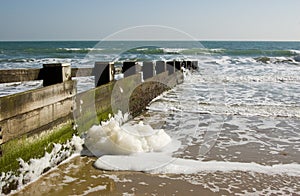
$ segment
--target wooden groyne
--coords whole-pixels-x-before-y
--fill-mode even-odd
[[[43,80],[43,87],[36,89],[1,97],[0,98],[0,164],[10,164],[10,160],[22,155],[25,150],[22,145],[27,145],[28,141],[35,142],[46,138],[42,145],[36,145],[43,150],[33,149],[27,153],[25,160],[39,155],[52,142],[63,142],[73,134],[80,134],[85,131],[93,125],[108,118],[108,113],[114,113],[116,109],[122,110],[124,112],[129,112],[134,116],[138,115],[147,105],[154,98],[163,92],[173,87],[177,84],[183,82],[183,75],[181,71],[181,67],[190,68],[197,68],[197,61],[158,61],[154,62],[124,62],[122,68],[123,78],[119,80],[114,80],[115,68],[113,62],[96,62],[94,68],[71,68],[70,64],[46,64],[40,69],[30,69],[0,70],[0,83],[16,82],[38,80]],[[76,84],[76,80],[72,80],[72,77],[84,77],[87,76],[95,76],[95,88],[89,90],[81,93],[77,93]],[[7,171],[14,167],[2,166],[1,171]],[[122,89],[122,92],[114,91],[114,89]],[[78,123],[81,127],[74,129]],[[20,154],[14,152],[20,150]],[[75,118],[77,122],[73,122]],[[122,103],[128,103],[128,105]]]
[[[124,62],[122,68],[115,69],[113,62],[96,62],[93,68],[71,68],[70,64],[46,64],[40,69],[30,69],[0,70],[0,83],[20,82],[24,81],[43,80],[43,87],[2,97],[0,97],[0,172],[18,174],[20,165],[18,159],[22,159],[26,162],[33,158],[38,158],[43,157],[46,152],[50,152],[53,148],[53,143],[59,143],[64,144],[74,135],[80,135],[86,131],[94,124],[99,124],[100,121],[108,119],[109,114],[115,113],[118,110],[131,113],[132,116],[136,116],[144,110],[151,100],[163,92],[183,82],[183,74],[180,68],[195,69],[198,65],[198,61],[177,61],[135,62],[132,61],[128,62]],[[92,76],[95,78],[95,87],[84,92],[77,93],[76,77],[85,77]],[[19,182],[12,179],[6,186],[2,188],[2,193],[7,193],[17,188]],[[116,70],[122,70],[123,78],[114,81]]]

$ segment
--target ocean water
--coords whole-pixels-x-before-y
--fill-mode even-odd
[[[144,61],[160,60],[181,59],[197,59],[202,66],[207,65],[222,70],[222,80],[245,80],[254,81],[258,80],[269,81],[299,81],[299,75],[297,66],[300,60],[300,42],[250,42],[194,41],[103,41],[99,42],[95,41],[57,41],[31,42],[0,42],[0,69],[37,68],[41,68],[43,64],[56,62],[71,63],[71,67],[93,67],[96,61],[114,61],[116,66],[120,66],[122,62],[127,60]],[[13,93],[31,89],[41,87],[41,81],[35,81],[31,82],[27,82],[7,84],[0,84],[0,96],[4,96]],[[79,79],[78,86],[79,92],[92,88],[93,78]]]
[[[41,68],[43,63],[60,62],[70,62],[73,67],[89,67],[93,66],[95,60],[102,61],[107,60],[121,62],[125,60],[135,60],[139,61],[148,60],[159,60],[189,57],[200,58],[210,56],[205,62],[210,63],[220,63],[223,61],[228,63],[237,64],[265,63],[268,64],[273,63],[278,64],[282,63],[287,64],[297,64],[294,58],[300,54],[300,42],[257,42],[203,41],[111,41],[104,41],[100,42],[92,41],[59,41],[31,42],[0,42],[0,69],[30,68]]]
[[[93,67],[94,61],[115,61],[117,65],[126,60],[138,60],[196,59],[199,63],[199,69],[189,74],[184,83],[165,93],[153,100],[144,114],[130,121],[133,125],[138,125],[140,121],[156,130],[161,129],[171,137],[172,141],[165,149],[143,155],[103,155],[95,163],[96,167],[108,170],[142,171],[151,173],[157,178],[176,181],[205,189],[217,194],[265,195],[278,194],[287,195],[300,194],[300,66],[300,42],[227,42],[211,41],[201,42],[167,41],[147,42],[107,41],[99,42],[0,42],[0,69],[31,68],[41,67],[43,63],[60,62],[69,62],[75,67]],[[42,83],[38,82],[1,84],[0,89],[1,96],[34,88],[39,88]],[[80,83],[88,85],[82,85],[82,90],[93,84],[93,78],[79,78]],[[80,176],[72,176],[78,184],[69,186],[80,186]],[[113,172],[105,175],[118,175]]]

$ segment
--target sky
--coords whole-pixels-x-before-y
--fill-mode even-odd
[[[167,33],[168,39],[172,40],[185,39],[177,34],[179,32],[185,32],[195,39],[202,40],[253,40],[300,41],[300,0],[47,0],[0,0],[0,40],[4,41],[39,40],[99,40],[104,39],[113,34],[124,29],[137,26],[150,25],[166,26],[172,29],[177,29]],[[146,29],[141,29],[135,33],[124,31],[119,39],[148,39],[147,34],[151,34],[151,39],[162,39],[158,32],[152,34]]]

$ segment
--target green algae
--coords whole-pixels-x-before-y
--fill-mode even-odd
[[[52,143],[60,143],[62,144],[71,139],[76,132],[73,128],[72,122],[69,122],[64,125],[60,127],[39,135],[31,136],[24,136],[9,141],[1,145],[2,157],[0,157],[0,172],[9,172],[7,171],[17,172],[20,166],[18,160],[20,158],[26,162],[33,158],[40,158],[44,156],[46,152],[51,152],[53,147]]]

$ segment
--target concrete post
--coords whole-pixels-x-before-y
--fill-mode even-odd
[[[155,65],[156,75],[157,75],[166,71],[166,62],[164,61],[156,61]]]
[[[127,61],[129,62],[123,62],[122,72],[124,75],[124,77],[127,77],[135,74],[139,72],[140,70],[140,66],[137,62],[131,61]]]
[[[169,73],[169,75],[173,74],[175,71],[175,61],[167,61],[166,64],[167,70]]]
[[[151,61],[149,62],[143,62],[142,70],[143,74],[143,79],[145,80],[154,76],[155,74],[155,67],[153,62]]]
[[[115,72],[114,67],[114,63],[112,62],[95,62],[93,73],[95,77],[95,87],[102,86],[100,85],[106,84],[114,80],[114,74]]]
[[[43,69],[40,71],[43,73],[41,73],[43,81],[43,86],[47,86],[55,84],[64,82],[68,80],[71,80],[71,67],[69,63],[54,63],[52,64],[43,64]]]

